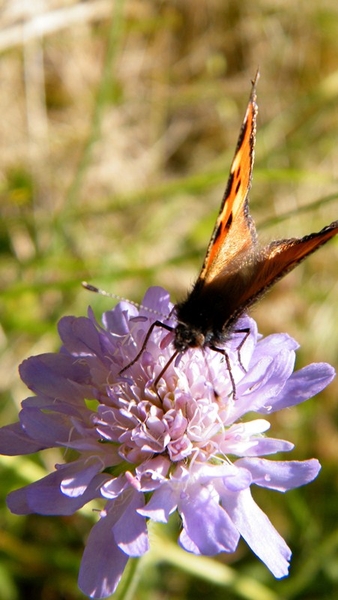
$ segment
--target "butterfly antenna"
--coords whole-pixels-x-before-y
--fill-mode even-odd
[[[165,315],[156,310],[135,302],[129,299],[112,293],[106,292],[106,291],[84,281],[83,280],[82,285],[85,289],[94,293],[97,293],[106,297],[112,298],[120,301],[124,301],[140,309],[143,309],[152,314],[160,316],[163,318],[168,318],[168,315]]]

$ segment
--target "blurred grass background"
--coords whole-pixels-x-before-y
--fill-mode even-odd
[[[99,317],[112,303],[80,288],[83,279],[138,302],[149,285],[164,285],[178,301],[197,275],[218,210],[250,90],[250,81],[259,67],[262,74],[258,85],[259,121],[251,209],[264,241],[314,232],[338,218],[338,6],[336,0],[315,1],[183,0],[179,1],[123,0],[3,0],[0,4],[0,208],[1,362],[0,367],[1,425],[16,420],[20,402],[29,394],[18,379],[17,366],[26,356],[59,349],[55,323],[64,314],[84,315],[90,303]],[[290,578],[277,582],[242,543],[236,555],[220,556],[211,562],[178,553],[168,540],[153,532],[155,552],[148,557],[134,594],[137,600],[187,600],[235,598],[324,600],[338,597],[338,471],[337,380],[317,399],[272,418],[272,434],[297,443],[291,458],[318,457],[324,467],[315,483],[284,496],[260,491],[254,495],[293,550]],[[68,518],[14,517],[5,507],[5,493],[44,475],[61,459],[57,452],[35,457],[1,458],[0,510],[0,600],[75,600],[84,598],[75,585],[83,546],[93,518],[90,508]],[[338,364],[338,240],[333,240],[277,285],[253,311],[262,333],[287,331],[299,341],[298,367],[316,360]]]

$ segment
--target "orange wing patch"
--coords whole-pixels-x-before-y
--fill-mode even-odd
[[[259,76],[258,72],[252,84],[252,89],[248,105],[237,144],[235,155],[231,166],[229,179],[220,210],[208,248],[201,272],[199,277],[207,282],[218,275],[225,265],[230,263],[233,259],[244,251],[248,251],[249,247],[254,245],[256,241],[256,235],[252,220],[248,213],[248,194],[251,184],[254,155],[254,151],[256,128],[256,123],[258,108],[256,102],[256,84]]]

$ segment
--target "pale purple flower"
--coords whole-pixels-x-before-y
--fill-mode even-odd
[[[59,353],[36,356],[24,361],[20,368],[21,377],[35,395],[23,401],[18,423],[0,429],[0,452],[7,455],[27,454],[51,447],[64,447],[65,463],[56,465],[56,470],[41,480],[11,493],[7,505],[16,514],[70,515],[94,498],[103,498],[107,502],[89,536],[80,568],[79,585],[85,594],[94,598],[106,597],[115,591],[129,557],[139,557],[148,550],[147,520],[165,522],[176,509],[183,523],[178,543],[189,552],[211,556],[223,552],[234,553],[241,535],[277,579],[287,575],[291,550],[250,495],[251,484],[283,492],[310,482],[318,474],[320,466],[317,460],[295,461],[271,461],[262,457],[293,449],[291,442],[267,437],[269,423],[263,416],[304,401],[322,390],[334,377],[334,369],[326,364],[313,364],[293,373],[297,343],[286,334],[258,337],[255,322],[246,316],[239,320],[238,329],[250,328],[250,334],[238,352],[243,333],[234,333],[226,346],[235,387],[235,394],[224,357],[213,350],[190,349],[167,367],[158,383],[154,383],[173,353],[173,334],[160,327],[155,328],[138,360],[120,375],[121,370],[137,356],[152,322],[160,315],[170,315],[172,310],[167,293],[158,287],[147,292],[140,310],[124,301],[103,316],[104,328],[99,327],[90,310],[88,318],[64,317],[58,325],[63,345]],[[167,325],[176,326],[173,312],[165,321]],[[68,448],[78,456],[68,462]]]

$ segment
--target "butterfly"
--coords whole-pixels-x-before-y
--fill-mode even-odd
[[[224,355],[235,395],[235,384],[232,377],[230,362],[223,345],[236,330],[236,322],[243,313],[264,295],[266,291],[312,253],[338,233],[338,221],[334,221],[320,231],[301,238],[282,239],[275,241],[264,247],[259,246],[255,225],[249,211],[248,194],[251,186],[257,118],[256,85],[259,75],[258,71],[252,83],[251,92],[220,210],[207,250],[200,273],[192,289],[184,300],[175,305],[174,314],[178,322],[174,328],[158,320],[151,325],[146,335],[141,349],[135,358],[119,372],[122,373],[137,361],[144,349],[155,327],[161,327],[173,332],[174,353],[155,380],[155,387],[171,362],[180,354],[191,348],[209,348]],[[98,290],[87,285],[87,289]],[[241,330],[248,336],[250,332]]]
[[[251,186],[257,118],[256,85],[259,76],[258,72],[252,84],[252,89],[231,167],[228,181],[218,217],[209,243],[201,271],[192,289],[184,300],[176,305],[175,310],[177,325],[174,330],[174,347],[177,352],[183,352],[189,348],[206,347],[224,353],[220,346],[224,344],[234,330],[238,318],[251,306],[264,295],[266,291],[312,253],[338,233],[338,221],[334,221],[320,231],[301,238],[282,239],[275,241],[264,247],[259,246],[254,222],[249,212],[248,195]]]

